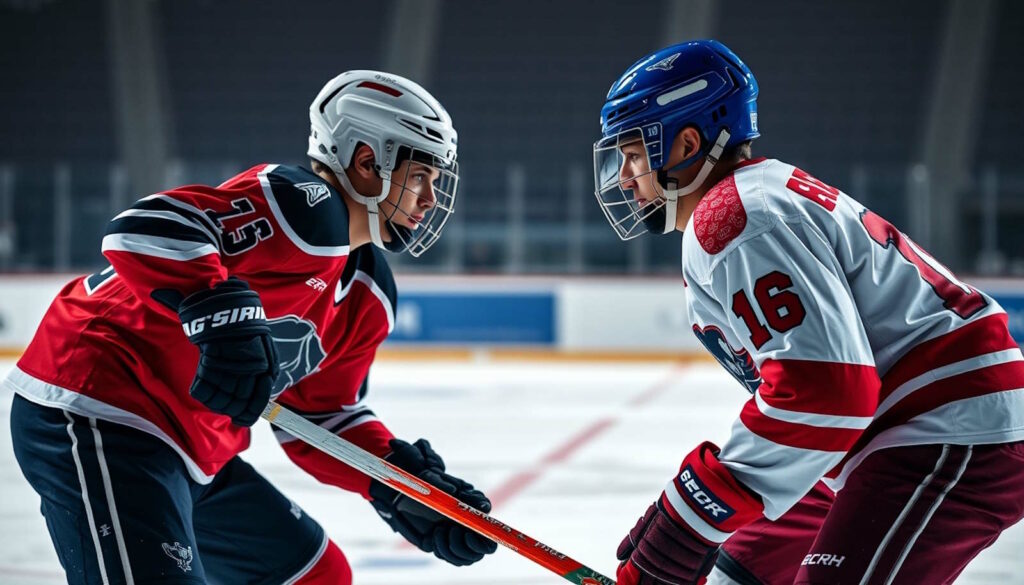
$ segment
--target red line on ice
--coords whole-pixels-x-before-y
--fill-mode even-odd
[[[492,502],[492,506],[496,508],[518,494],[542,476],[552,464],[558,463],[566,460],[576,451],[599,436],[616,422],[616,419],[608,417],[597,421],[545,456],[531,467],[516,474],[494,489],[488,495]]]
[[[516,474],[494,489],[487,491],[494,509],[506,503],[538,480],[554,464],[565,461],[584,446],[600,436],[619,421],[619,415],[599,419],[543,457],[530,467]],[[650,402],[674,384],[686,366],[678,364],[671,368],[667,374],[627,402],[627,407],[633,408],[642,406]]]
[[[492,503],[492,508],[498,508],[518,495],[535,482],[554,464],[564,462],[585,445],[591,442],[617,423],[621,416],[612,416],[597,420],[541,458],[531,466],[517,473],[497,487],[486,492]],[[630,408],[640,407],[650,402],[673,385],[687,366],[683,364],[676,364],[661,378],[628,401],[625,405]],[[402,541],[397,548],[412,548],[410,543]]]
[[[616,423],[620,417],[610,416],[596,421],[582,431],[574,435],[567,441],[536,463],[507,479],[505,483],[493,490],[488,490],[488,496],[493,507],[497,508],[506,503],[538,480],[552,465],[566,460],[574,453],[593,441]],[[676,365],[664,376],[646,388],[627,403],[627,407],[634,408],[643,406],[655,399],[658,395],[671,387],[679,379],[679,375],[686,366]]]

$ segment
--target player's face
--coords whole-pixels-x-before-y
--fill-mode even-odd
[[[393,223],[414,231],[419,229],[427,214],[437,203],[435,184],[441,172],[430,166],[406,159],[393,173],[393,178],[387,198],[381,205],[383,215],[381,222],[388,218]]]
[[[655,178],[655,174],[651,172],[646,151],[641,139],[627,143],[620,146],[622,158],[622,165],[619,171],[619,179],[622,189],[631,191],[633,197],[642,207],[657,198],[660,194]]]

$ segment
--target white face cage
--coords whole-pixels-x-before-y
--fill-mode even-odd
[[[675,226],[677,205],[680,198],[695,192],[702,186],[719,160],[730,137],[729,131],[723,127],[709,150],[699,171],[689,184],[674,189],[661,185],[658,180],[658,169],[652,169],[651,155],[663,158],[658,125],[649,125],[642,128],[632,128],[598,141],[594,144],[595,194],[607,219],[621,239],[628,240],[648,232],[669,233]],[[675,187],[675,180],[669,180],[671,187]]]
[[[648,136],[639,128],[632,128],[600,140],[594,144],[595,195],[601,208],[612,227],[622,240],[632,239],[650,231],[663,232],[663,226],[651,226],[652,220],[659,218],[664,214],[663,209],[667,203],[662,186],[657,182],[657,169],[652,169],[649,153],[651,149],[660,149],[660,135]]]
[[[458,183],[458,164],[453,160],[449,162],[428,152],[418,149],[412,149],[406,166],[398,165],[391,178],[391,191],[398,190],[397,197],[390,194],[379,205],[391,240],[384,245],[390,251],[406,251],[414,257],[418,257],[428,250],[439,238],[445,225],[454,212]]]

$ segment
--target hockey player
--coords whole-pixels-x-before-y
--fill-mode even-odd
[[[312,104],[308,155],[314,169],[263,163],[215,187],[186,186],[145,197],[112,220],[101,245],[110,267],[66,285],[51,306],[31,344],[5,383],[16,392],[11,417],[15,452],[24,475],[42,499],[42,511],[69,583],[351,583],[351,567],[321,527],[238,456],[249,444],[251,427],[271,397],[333,432],[486,512],[490,502],[480,491],[450,474],[426,440],[409,443],[396,439],[365,404],[368,370],[379,345],[393,328],[396,288],[381,248],[420,255],[436,241],[454,205],[457,185],[456,133],[446,110],[422,87],[399,76],[370,71],[349,71],[328,82]],[[365,496],[386,523],[419,548],[455,565],[470,565],[495,550],[496,545],[278,430],[276,434],[289,458],[316,479]]]
[[[611,86],[601,117],[603,138],[594,147],[597,199],[621,238],[682,231],[682,271],[689,316],[695,335],[752,396],[741,411],[724,446],[704,442],[684,457],[677,473],[617,549],[619,584],[697,584],[718,563],[709,583],[774,584],[950,583],[969,561],[1024,515],[1024,358],[1007,329],[1007,316],[992,298],[962,282],[888,222],[840,190],[778,159],[751,158],[751,142],[759,136],[756,102],[759,87],[749,69],[732,51],[714,40],[669,46],[636,62]]]

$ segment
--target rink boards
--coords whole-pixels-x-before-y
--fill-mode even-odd
[[[670,359],[704,353],[689,327],[682,283],[678,278],[596,278],[407,276],[398,278],[399,299],[394,331],[385,345],[385,353],[438,349],[456,355],[452,350],[471,348],[504,352],[528,351],[551,354],[647,357]],[[0,277],[0,351],[14,356],[25,347],[52,298],[74,275],[17,275]],[[1007,311],[1013,336],[1024,341],[1024,280],[971,280],[972,284],[991,294]]]

